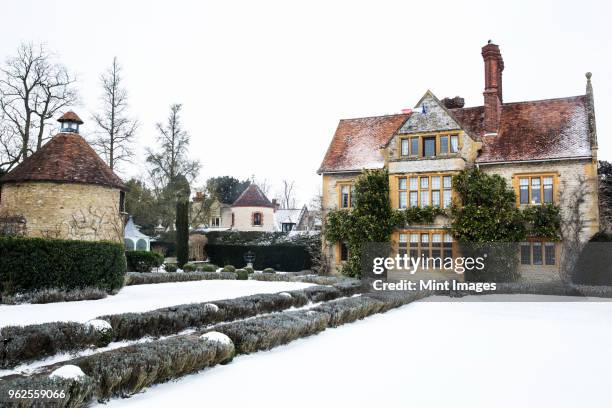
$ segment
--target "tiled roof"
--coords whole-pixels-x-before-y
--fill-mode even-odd
[[[96,184],[123,189],[127,189],[122,181],[106,164],[80,135],[72,133],[59,133],[37,151],[0,179],[2,183],[11,182],[42,181],[68,183],[75,183]]]
[[[518,161],[573,158],[591,156],[587,111],[587,95],[573,97],[503,104],[498,135],[485,135],[483,126],[484,112],[483,107],[452,109],[453,114],[467,131],[483,142],[483,149],[476,162],[481,163],[507,161]]]
[[[65,112],[58,120],[59,123],[67,121],[76,122],[80,124],[83,124],[83,122],[76,113],[72,111]]]
[[[267,207],[274,208],[274,206],[256,184],[250,184],[245,190],[236,200],[232,205],[232,207]]]
[[[411,114],[397,114],[382,116],[340,120],[336,131],[318,172],[322,173],[327,172],[358,171],[364,168],[381,168],[384,164],[384,159],[379,151],[380,147],[386,143],[408,118]]]

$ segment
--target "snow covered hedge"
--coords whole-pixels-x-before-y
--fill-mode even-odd
[[[174,337],[153,342],[142,343],[87,356],[45,367],[41,373],[28,377],[17,376],[9,377],[0,381],[0,389],[33,389],[39,385],[60,381],[72,381],[68,379],[50,379],[49,375],[62,366],[73,365],[81,369],[87,376],[79,378],[79,387],[75,390],[71,387],[62,387],[66,392],[68,399],[81,401],[77,404],[59,406],[83,406],[93,396],[102,402],[112,397],[122,397],[132,395],[153,384],[180,377],[217,364],[231,361],[235,353],[234,346],[231,342],[219,341],[218,337],[214,338],[202,338],[192,335]]]
[[[126,262],[123,244],[101,241],[96,242],[84,241],[15,237],[0,237],[0,294],[10,294],[31,291],[46,288],[58,288],[62,290],[89,287],[93,287],[110,291],[123,286],[126,269]]]
[[[35,325],[23,326],[8,326],[0,329],[0,341],[4,344],[0,359],[0,368],[10,368],[24,361],[33,360],[63,352],[79,350],[93,346],[102,347],[108,345],[112,338],[112,328],[103,328],[96,324],[68,322],[54,322]]]
[[[190,281],[209,280],[236,280],[236,274],[229,272],[187,272],[179,273],[175,272],[157,273],[152,272],[150,273],[128,272],[126,276],[125,286],[147,284]]]
[[[1,303],[14,305],[17,304],[29,303],[34,304],[42,304],[58,302],[66,302],[88,300],[95,300],[107,297],[107,292],[97,288],[88,288],[67,290],[53,289],[42,289],[31,292],[20,294],[4,296],[1,299]]]
[[[0,406],[4,402],[8,402],[7,407],[16,408],[20,408],[41,407],[50,406],[54,408],[70,408],[86,406],[91,399],[94,391],[94,381],[88,376],[76,378],[65,378],[55,377],[51,378],[45,374],[39,376],[7,378],[0,381]],[[9,390],[31,390],[58,391],[58,395],[63,391],[64,398],[59,397],[51,399],[18,399],[8,400]]]

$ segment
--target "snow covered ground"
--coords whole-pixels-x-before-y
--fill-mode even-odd
[[[225,280],[204,280],[199,281],[138,285],[124,287],[118,294],[103,299],[74,302],[65,302],[45,304],[0,305],[0,327],[11,325],[24,325],[56,321],[74,321],[83,322],[102,315],[130,312],[142,312],[175,305],[225,299],[261,293],[273,293],[291,290],[298,290],[312,285],[307,283],[289,282],[277,282]]]
[[[206,406],[300,407],[327,406],[360,407],[523,407],[610,407],[609,378],[612,356],[608,349],[612,343],[612,302],[581,302],[561,303],[539,302],[484,302],[479,296],[450,302],[422,301],[351,324],[328,330],[316,336],[299,340],[267,352],[238,357],[229,365],[216,367],[174,382],[159,385],[131,398],[112,400],[105,408],[133,408],[179,406],[198,406],[205,402]]]

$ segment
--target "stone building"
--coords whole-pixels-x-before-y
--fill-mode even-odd
[[[79,126],[84,122],[73,112],[67,112],[58,120],[61,124],[61,131],[37,151],[0,179],[0,214],[6,216],[21,217],[25,222],[26,236],[82,240],[107,240],[123,243],[125,186],[121,180],[105,163],[79,133]]]
[[[503,60],[498,46],[489,42],[482,49],[485,71],[484,105],[464,108],[464,99],[457,97],[440,100],[428,90],[413,108],[398,114],[341,120],[318,172],[322,177],[324,210],[352,207],[353,182],[363,169],[387,168],[389,172],[390,200],[393,208],[400,209],[417,206],[436,206],[447,208],[453,200],[452,176],[467,167],[478,166],[485,172],[502,175],[516,192],[518,207],[536,206],[548,203],[559,204],[563,219],[567,220],[578,197],[584,200],[579,209],[581,221],[580,241],[586,241],[599,230],[597,175],[597,142],[591,74],[587,73],[586,94],[577,96],[522,102],[508,102],[503,100],[502,85]],[[423,254],[456,255],[457,247],[449,230],[449,218],[439,215],[433,224],[408,226],[396,229],[391,238],[396,252],[419,256]],[[548,279],[558,276],[561,254],[560,244],[530,236],[527,241],[520,244],[520,270],[524,276]],[[336,267],[348,257],[347,246],[339,244],[325,248]]]

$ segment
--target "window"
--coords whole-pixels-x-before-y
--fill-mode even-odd
[[[219,227],[220,225],[220,217],[212,217],[211,222],[211,226],[214,227]]]
[[[520,246],[520,254],[521,264],[526,265],[530,265],[531,263],[531,247],[529,243],[522,243]]]
[[[410,177],[410,207],[417,207],[418,205],[418,178],[416,177]]]
[[[451,135],[450,138],[450,152],[453,153],[457,153],[459,149],[459,143],[458,139],[459,139],[458,135]]]
[[[421,230],[419,231],[404,231],[400,232],[399,237],[398,254],[403,257],[407,252],[411,258],[417,258],[421,257],[425,259],[430,259],[427,269],[439,269],[443,267],[444,262],[444,258],[453,258],[453,250],[452,246],[453,240],[451,234],[443,230]]]
[[[347,184],[340,184],[340,208],[350,208],[354,207],[354,202],[353,198],[354,194],[354,186]]]
[[[283,232],[291,232],[295,225],[295,223],[282,223],[281,228]]]
[[[452,175],[445,175],[436,174],[434,175],[426,175],[403,177],[398,177],[398,201],[397,208],[436,206],[443,208],[448,208],[452,203]]]
[[[410,138],[410,144],[411,148],[410,153],[411,156],[418,156],[419,154],[419,138],[417,137],[414,137]]]
[[[556,263],[555,248],[555,244],[553,243],[545,243],[545,264],[548,265],[555,265]]]
[[[401,139],[401,155],[404,156],[409,156],[410,154],[410,139]]]
[[[518,177],[518,201],[520,205],[526,205],[530,204],[535,205],[554,203],[554,193],[555,175],[526,175]]]
[[[434,157],[441,154],[443,156],[460,152],[459,151],[459,135],[455,134],[428,134],[428,135],[404,137],[400,137],[399,153],[399,157]]]
[[[340,242],[340,261],[347,261],[349,256],[348,245],[347,247],[346,243],[342,242],[341,244]]]
[[[520,244],[520,261],[522,265],[539,265],[556,266],[556,246],[554,242],[540,242],[536,241],[534,242],[524,242]]]
[[[440,154],[443,155],[448,154],[449,150],[449,136],[443,135],[445,136],[440,136]]]
[[[534,204],[540,204],[541,202],[541,189],[540,182],[541,182],[540,178],[532,178],[531,181],[531,190],[532,196],[531,203]]]
[[[451,205],[452,201],[451,187],[452,185],[452,177],[450,176],[443,176],[443,203],[442,207],[445,208],[449,207]]]
[[[429,206],[430,204],[429,177],[425,176],[426,177],[420,177],[420,203],[421,207]]]
[[[436,138],[434,137],[424,137],[423,140],[423,156],[426,157],[434,157],[436,154]]]
[[[405,177],[399,179],[398,190],[399,188],[399,208],[406,208],[407,206],[407,180]]]
[[[263,217],[262,213],[258,212],[256,212],[252,214],[253,226],[262,226],[263,221]]]
[[[235,215],[236,214],[232,213],[231,221],[231,225],[233,228],[235,221]]]
[[[124,191],[120,191],[119,204],[119,210],[121,213],[125,212],[125,198],[126,196]]]
[[[527,178],[520,178],[520,204],[528,204],[529,202],[529,179]]]
[[[538,242],[534,242],[533,244],[532,242],[532,261],[534,265],[542,265],[542,244]]]
[[[545,203],[552,203],[553,201],[553,177],[548,176],[550,177],[544,177],[543,180],[544,202]]]
[[[404,157],[413,156],[419,156],[419,137],[411,137],[409,138],[402,138],[400,142],[400,155]]]

